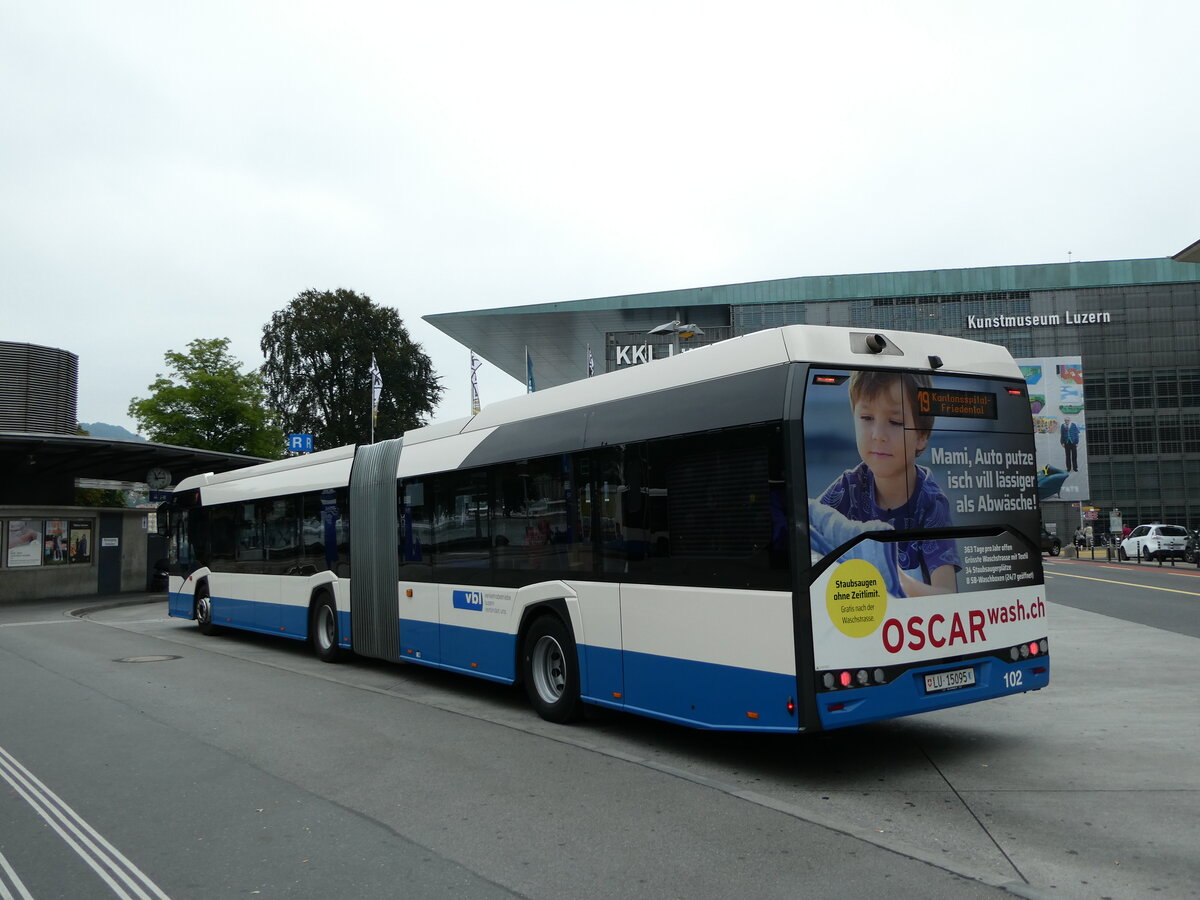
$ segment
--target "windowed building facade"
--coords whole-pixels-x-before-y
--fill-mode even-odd
[[[525,381],[527,346],[539,389],[586,376],[589,355],[597,373],[642,364],[658,357],[764,329],[799,323],[939,333],[1004,345],[1027,372],[1036,423],[1049,450],[1038,466],[1071,467],[1057,445],[1074,423],[1079,463],[1072,490],[1042,499],[1043,523],[1066,540],[1081,523],[1091,522],[1097,532],[1108,531],[1113,512],[1127,525],[1158,521],[1200,528],[1200,266],[1185,253],[1171,258],[797,278],[429,316],[427,320],[512,376]]]

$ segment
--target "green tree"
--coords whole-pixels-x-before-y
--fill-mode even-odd
[[[282,456],[284,449],[283,432],[271,421],[260,376],[255,372],[242,373],[241,363],[228,353],[228,338],[191,340],[186,353],[167,352],[164,357],[173,377],[158,375],[149,388],[151,395],[146,398],[133,398],[127,412],[138,424],[139,430],[152,441],[188,447],[274,459]]]
[[[88,488],[76,488],[74,505],[82,507],[121,508],[127,507],[125,492],[119,490]]]
[[[287,432],[312,434],[321,449],[371,440],[371,363],[373,355],[381,372],[382,390],[374,433],[376,439],[395,437],[426,422],[443,392],[429,359],[418,344],[412,341],[397,311],[374,303],[368,296],[340,288],[335,291],[306,290],[298,295],[264,327],[260,345],[266,360],[262,369],[269,404],[280,412],[281,422]]]
[[[76,487],[74,505],[82,507],[115,508],[123,508],[127,506],[125,492],[120,490]],[[82,423],[77,423],[75,434],[79,436],[90,436],[90,432],[84,428]]]

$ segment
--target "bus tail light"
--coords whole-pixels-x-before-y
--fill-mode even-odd
[[[829,692],[849,688],[875,686],[887,684],[896,677],[897,673],[906,667],[897,667],[895,672],[882,667],[871,670],[864,669],[851,671],[826,671],[822,673],[818,673],[820,677],[819,688]]]
[[[1010,662],[1015,662],[1035,656],[1045,656],[1048,651],[1048,641],[1045,637],[1037,641],[1032,641],[1015,646],[1010,648],[1005,655]]]

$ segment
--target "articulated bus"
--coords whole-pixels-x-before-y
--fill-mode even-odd
[[[471,418],[416,429],[397,439],[335,449],[180,482],[170,504],[170,615],[196,621],[204,634],[232,627],[311,642],[318,657],[333,662],[346,653],[444,669],[523,687],[538,715],[556,723],[578,719],[590,704],[706,729],[800,733],[841,727],[1041,689],[1050,678],[1031,409],[1021,372],[1002,347],[950,337],[798,325],[755,333],[672,357],[492,404]]]

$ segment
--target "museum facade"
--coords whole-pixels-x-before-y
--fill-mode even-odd
[[[1058,488],[1042,500],[1043,522],[1066,540],[1080,523],[1090,521],[1097,531],[1154,521],[1200,527],[1200,242],[1169,258],[1106,261],[794,278],[426,316],[425,320],[522,382],[531,367],[539,389],[586,377],[590,359],[597,373],[639,365],[662,356],[757,331],[790,324],[811,324],[938,333],[1004,345],[1023,367],[1033,407],[1039,467]]]

